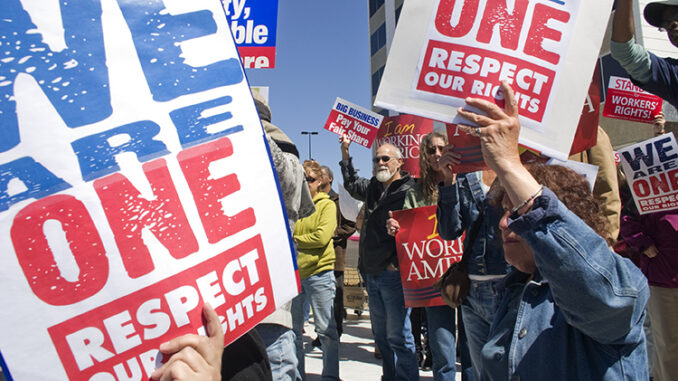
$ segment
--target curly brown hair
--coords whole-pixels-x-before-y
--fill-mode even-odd
[[[558,165],[528,164],[524,166],[540,184],[550,189],[566,207],[581,219],[612,246],[614,240],[609,234],[609,223],[604,214],[602,206],[594,197],[590,190],[589,184],[585,177],[568,168]],[[501,204],[506,192],[497,180],[493,187],[490,197],[495,205]]]
[[[435,173],[429,162],[428,146],[433,139],[434,138],[440,138],[447,144],[448,142],[447,135],[439,132],[432,132],[422,137],[420,144],[420,154],[419,158],[420,174],[420,185],[426,201],[431,202],[437,201],[438,195],[438,191],[437,187],[438,183]]]
[[[322,176],[321,165],[320,167],[319,163],[313,160],[305,160],[303,164],[303,167],[305,171],[309,171],[313,176],[315,178],[319,180]]]

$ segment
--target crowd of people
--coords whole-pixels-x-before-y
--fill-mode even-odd
[[[522,162],[518,147],[519,125],[517,102],[510,84],[503,80],[500,87],[506,103],[503,108],[482,99],[469,99],[457,113],[470,122],[459,129],[479,138],[487,170],[456,174],[452,169],[462,157],[444,134],[434,132],[421,139],[419,180],[401,170],[404,160],[398,147],[385,143],[374,150],[372,178],[360,177],[349,153],[350,140],[340,136],[341,171],[346,191],[365,204],[360,236],[358,269],[366,282],[374,341],[382,359],[382,380],[418,380],[420,361],[414,335],[422,318],[413,326],[404,301],[395,237],[401,226],[390,212],[437,204],[438,234],[448,241],[464,236],[463,271],[468,275],[468,292],[457,309],[459,286],[452,277],[441,277],[441,296],[450,305],[424,308],[434,380],[454,380],[456,372],[462,372],[462,380],[678,380],[678,245],[678,214],[675,210],[639,215],[623,179],[618,183],[609,140],[601,128],[597,145],[573,159],[596,163],[600,169],[593,192],[584,178],[566,167]],[[332,187],[333,173],[313,160],[300,163],[295,146],[270,120],[270,110],[263,100],[255,98],[278,174],[297,253],[302,293],[250,332],[223,350],[223,333],[213,310],[206,305],[207,337],[185,335],[160,347],[170,359],[154,373],[154,379],[250,379],[305,380],[303,341],[304,305],[310,303],[317,340],[323,354],[322,380],[340,379],[338,350],[342,327],[343,309],[341,292],[347,239],[357,227],[342,216]],[[632,0],[616,0],[611,51],[636,84],[678,106],[678,60],[659,58],[634,43]],[[678,0],[649,3],[644,10],[645,21],[666,31],[670,42],[678,47]],[[665,133],[662,114],[656,121],[656,134]]]

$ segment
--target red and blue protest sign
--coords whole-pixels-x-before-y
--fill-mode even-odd
[[[96,0],[48,2],[39,6],[28,0],[4,1],[0,74],[0,285],[0,298],[8,308],[0,308],[0,346],[4,376],[16,380],[148,379],[163,358],[158,349],[162,343],[185,333],[204,334],[202,307],[208,302],[219,316],[227,345],[298,294],[298,278],[293,260],[294,250],[269,148],[221,3],[217,0],[194,2],[133,1],[103,2]]]
[[[341,98],[337,97],[327,120],[323,128],[338,135],[345,135],[352,141],[367,148],[370,148],[377,135],[381,123],[384,117]]]
[[[278,0],[221,0],[225,9],[231,31],[244,67],[249,68],[271,68],[275,67]]]

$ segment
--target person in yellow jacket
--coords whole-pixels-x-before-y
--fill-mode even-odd
[[[335,254],[332,239],[337,226],[336,213],[336,206],[327,193],[319,191],[322,173],[320,165],[314,161],[306,160],[303,165],[306,175],[306,179],[316,210],[313,214],[297,221],[294,230],[293,238],[297,247],[297,262],[301,285],[301,292],[292,302],[293,329],[296,335],[296,346],[299,372],[302,378],[306,380],[302,332],[304,321],[304,302],[308,299],[312,308],[315,330],[320,340],[323,353],[323,363],[322,380],[339,380],[338,336],[334,314],[333,300],[335,296],[336,288],[334,273]]]

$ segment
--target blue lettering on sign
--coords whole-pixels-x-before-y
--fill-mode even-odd
[[[74,128],[100,121],[112,114],[110,101],[108,71],[106,66],[101,19],[102,10],[99,1],[60,1],[65,40],[67,48],[59,52],[52,51],[48,45],[44,43],[42,35],[36,32],[36,27],[18,0],[3,0],[2,16],[0,20],[0,106],[0,152],[6,151],[16,146],[20,141],[19,131],[14,94],[14,82],[19,74],[28,74],[34,78],[68,127]]]
[[[640,162],[643,161],[646,167],[650,167],[654,165],[654,157],[653,150],[656,150],[659,158],[660,162],[666,162],[678,158],[678,154],[674,153],[668,156],[667,153],[673,150],[670,137],[667,137],[645,144],[645,152],[642,147],[637,147],[633,148],[633,153],[626,151],[621,153],[622,155],[634,172],[640,170]]]
[[[180,42],[216,33],[217,27],[211,13],[207,10],[177,15],[169,15],[161,0],[148,0],[141,2],[119,0],[121,10],[128,24],[149,87],[155,101],[168,101],[183,95],[200,92],[218,87],[240,83],[244,77],[239,59],[235,58],[221,61],[202,67],[194,67],[186,64],[181,56]],[[219,75],[204,75],[208,70]]]
[[[98,134],[79,139],[71,143],[73,149],[78,158],[82,176],[86,182],[120,170],[115,155],[125,152],[131,152],[135,153],[139,162],[145,162],[169,153],[164,143],[153,139],[160,131],[160,127],[152,121],[141,121],[118,127]],[[129,140],[117,146],[111,146],[109,138],[121,135]]]
[[[227,112],[207,117],[202,117],[203,111],[212,108],[228,104],[232,102],[232,97],[226,96],[217,99],[182,108],[171,112],[170,116],[176,127],[177,131],[182,147],[186,148],[243,130],[242,125],[233,126],[215,133],[211,133],[207,131],[207,127],[232,118],[231,112]]]
[[[222,0],[223,5],[228,19],[234,40],[238,46],[251,46],[274,47],[276,44],[276,34],[277,20],[278,0]]]
[[[23,157],[7,163],[0,165],[0,211],[6,211],[15,203],[31,198],[38,199],[71,187],[71,185],[53,174],[40,164],[30,157]],[[26,190],[12,195],[9,188],[10,181],[15,179],[18,180],[25,186]]]

